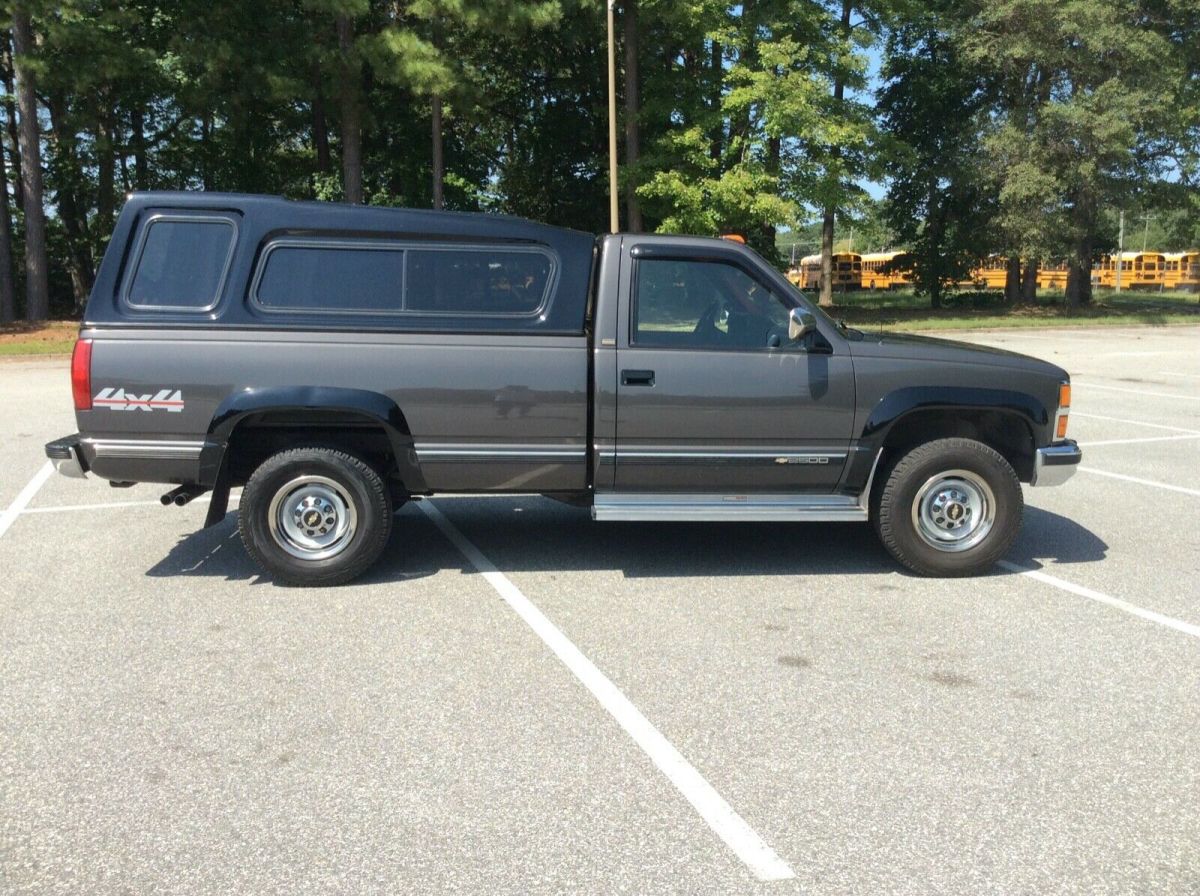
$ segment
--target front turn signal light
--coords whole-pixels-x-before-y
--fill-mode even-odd
[[[1062,410],[1069,409],[1071,397],[1071,385],[1068,383],[1064,383],[1060,385],[1059,396],[1059,409]]]
[[[1066,438],[1066,436],[1068,425],[1068,415],[1062,413],[1057,419],[1056,438],[1061,440]]]

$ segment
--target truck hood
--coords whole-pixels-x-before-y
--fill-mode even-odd
[[[877,331],[873,333],[864,332],[862,339],[848,342],[853,356],[945,363],[968,363],[1018,369],[1066,379],[1067,372],[1056,365],[1027,355],[996,348],[951,340],[910,334]]]

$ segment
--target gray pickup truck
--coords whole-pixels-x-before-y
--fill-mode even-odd
[[[645,521],[871,522],[896,560],[922,575],[955,576],[985,571],[1013,545],[1023,511],[1022,485],[1060,485],[1082,457],[1066,433],[1070,388],[1065,370],[1026,356],[929,338],[861,332],[829,319],[763,259],[739,243],[718,239],[636,234],[595,236],[503,216],[360,207],[212,193],[132,194],[119,217],[85,314],[70,370],[79,432],[46,445],[46,454],[69,476],[174,484],[162,502],[179,505],[210,492],[206,526],[225,518],[231,487],[243,486],[237,521],[247,550],[278,582],[329,586],[361,575],[386,549],[394,510],[405,501],[440,493],[536,493],[589,507],[595,520]]]

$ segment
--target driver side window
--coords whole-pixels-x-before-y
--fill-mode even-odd
[[[785,343],[788,323],[787,310],[778,298],[757,281],[735,266],[721,262],[665,259],[639,259],[637,263],[632,342],[641,347],[683,348],[721,350],[765,350]]]

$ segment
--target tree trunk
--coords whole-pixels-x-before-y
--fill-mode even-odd
[[[1020,292],[1021,270],[1020,257],[1010,255],[1007,259],[1004,295],[1005,304],[1011,306],[1018,304],[1020,300]]]
[[[318,73],[315,77],[313,98],[311,106],[313,142],[316,154],[316,172],[321,173],[329,172],[331,164],[325,101]]]
[[[761,226],[762,242],[760,253],[774,262],[778,259],[778,251],[776,247],[777,230],[775,225],[770,223],[765,223]],[[781,162],[782,139],[775,137],[769,137],[767,143],[766,168],[768,173],[776,177],[780,174]]]
[[[354,27],[350,15],[337,15],[336,24],[341,61],[340,95],[343,183],[346,203],[362,204],[363,200],[360,97],[361,67],[353,47]]]
[[[94,276],[94,268],[89,242],[85,202],[80,197],[76,189],[84,182],[85,176],[79,161],[76,134],[67,120],[65,95],[55,90],[47,99],[56,168],[60,173],[58,188],[55,193],[55,202],[67,243],[67,264],[72,283],[76,310],[82,310],[92,287]]]
[[[201,151],[200,155],[201,165],[201,181],[203,190],[209,191],[214,188],[212,175],[211,144],[211,139],[213,131],[213,117],[210,109],[204,113],[201,123]]]
[[[440,94],[434,93],[431,97],[432,114],[431,118],[432,162],[432,207],[439,210],[444,207],[444,180],[445,174],[444,157],[442,101]]]
[[[931,309],[940,310],[943,304],[942,299],[943,285],[940,277],[935,277],[930,280],[928,288],[930,297]]]
[[[1038,259],[1032,258],[1027,261],[1024,268],[1021,284],[1020,295],[1022,303],[1030,305],[1035,304],[1037,293],[1037,279],[1039,264]]]
[[[624,126],[626,178],[625,190],[626,194],[627,229],[631,232],[639,232],[644,229],[636,189],[638,185],[634,172],[640,156],[640,116],[638,14],[637,0],[624,0],[623,23],[625,78],[625,115]]]
[[[719,115],[721,104],[721,86],[724,78],[723,61],[723,49],[721,44],[714,40],[711,45],[710,74],[712,81],[710,101],[710,107],[717,121],[710,138],[710,156],[713,161],[719,161],[723,152],[724,134],[723,117]]]
[[[0,324],[8,324],[14,322],[16,315],[15,290],[12,248],[12,223],[8,192],[7,164],[3,156],[3,141],[0,137]]]
[[[23,191],[25,218],[26,316],[29,321],[44,321],[49,315],[48,267],[41,162],[40,135],[37,113],[36,87],[33,75],[24,65],[25,58],[35,50],[29,11],[22,5],[15,5],[12,11],[13,27],[14,63],[16,68],[18,105],[20,113],[19,133],[23,163]]]
[[[819,301],[820,305],[832,305],[832,255],[836,206],[832,203],[823,208],[822,237],[821,285]],[[851,35],[851,17],[854,4],[853,0],[842,0],[842,9],[839,21],[839,32],[844,42],[848,43]],[[834,113],[837,116],[844,98],[845,82],[840,70],[835,77],[833,89]],[[836,145],[830,148],[831,168],[840,178],[840,148]]]
[[[1070,308],[1075,309],[1092,302],[1090,250],[1086,261],[1082,261],[1077,257],[1070,259],[1068,263],[1068,274],[1065,295],[1066,303]]]
[[[15,101],[14,72],[10,34],[6,30],[3,41],[3,56],[0,71],[6,96],[4,103],[6,114],[6,124],[9,140],[9,146],[13,172],[12,183],[14,203],[18,207],[23,207],[23,180],[18,127],[18,118]]]
[[[105,232],[109,230],[115,212],[116,200],[116,156],[114,144],[113,121],[109,110],[103,110],[97,122],[96,156],[97,160],[97,214],[100,229]],[[146,189],[143,185],[137,189]],[[61,129],[61,122],[56,130]]]
[[[939,260],[930,276],[925,278],[930,296],[931,308],[937,310],[942,309],[943,277],[944,272],[943,261],[943,242],[945,231],[947,211],[947,203],[939,200],[940,195],[937,177],[931,177],[927,185],[926,207],[929,211],[929,219],[926,226],[925,246],[932,250],[932,255]]]
[[[1092,303],[1091,263],[1093,252],[1093,235],[1096,223],[1096,206],[1087,192],[1075,197],[1074,209],[1075,231],[1078,236],[1073,257],[1069,261],[1065,301],[1071,309]]]
[[[148,162],[145,129],[145,116],[144,109],[140,102],[136,101],[130,116],[131,140],[134,162],[134,189],[141,191],[149,190]]]
[[[833,207],[828,207],[823,211],[821,246],[821,270],[820,279],[819,304],[823,306],[832,306],[833,302],[832,295],[832,263],[834,232],[834,211]]]

